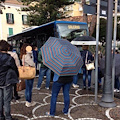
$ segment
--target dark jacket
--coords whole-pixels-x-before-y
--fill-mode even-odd
[[[34,63],[37,63],[38,61],[38,51],[34,50],[33,51],[33,57]]]
[[[43,68],[47,68],[48,67],[43,64],[42,54],[41,49],[38,54],[38,62],[41,63],[41,67]]]
[[[18,79],[19,75],[17,66],[16,66],[14,58],[9,55],[11,54],[3,53],[0,52],[0,86],[3,86],[1,87],[6,86],[10,84],[13,84],[18,82]]]
[[[88,51],[88,54],[87,61],[93,61],[94,59],[94,57],[93,57],[91,52],[89,50],[84,50],[82,52],[81,50],[81,55],[83,59],[83,66],[81,67],[85,68],[85,63],[86,55],[87,51]]]

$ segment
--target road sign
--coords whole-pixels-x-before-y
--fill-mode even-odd
[[[97,12],[97,6],[85,5],[83,7],[83,12],[86,13],[95,15]],[[108,17],[107,16],[107,8],[103,6],[101,6],[100,11],[100,16]]]

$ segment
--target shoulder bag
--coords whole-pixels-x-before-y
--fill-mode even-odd
[[[19,74],[19,79],[31,79],[35,78],[36,72],[36,71],[35,67],[27,66],[24,65],[25,63],[25,58],[24,58],[23,66],[19,66],[18,68]]]
[[[94,62],[89,60],[87,63],[88,54],[88,50],[86,54],[85,65],[87,70],[91,70],[95,69]]]

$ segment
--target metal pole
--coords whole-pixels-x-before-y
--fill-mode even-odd
[[[113,60],[112,73],[112,87],[113,97],[114,99],[114,87],[115,73],[115,55],[116,41],[117,27],[117,12],[118,0],[115,0],[115,8],[114,21],[114,37],[113,41],[114,39],[113,48]]]
[[[113,0],[108,0],[108,9],[107,24],[106,39],[106,49],[105,64],[105,76],[103,89],[103,93],[101,101],[99,104],[100,106],[105,107],[115,107],[116,105],[114,102],[114,100],[112,94],[112,52],[111,54],[112,46],[112,35],[113,19]]]
[[[97,3],[97,17],[96,30],[96,52],[95,56],[96,54],[95,59],[95,101],[97,104],[97,99],[98,85],[98,50],[99,36],[99,30],[100,18],[99,20],[100,16],[100,0],[98,0]]]

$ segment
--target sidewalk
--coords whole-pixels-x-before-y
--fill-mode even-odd
[[[49,111],[50,107],[51,90],[52,86],[52,82],[51,81],[50,89],[48,90],[45,89],[45,79],[39,91],[36,89],[37,79],[35,79],[34,84],[32,100],[36,102],[36,105],[32,107],[28,108],[25,105],[25,103],[24,90],[19,92],[19,94],[21,97],[21,99],[17,101],[15,101],[13,100],[11,104],[11,111],[13,118],[17,118],[19,120],[120,120],[120,93],[115,93],[115,103],[118,105],[114,108],[105,108],[101,107],[94,102],[95,97],[94,94],[94,86],[92,86],[92,90],[91,91],[87,90],[83,90],[80,88],[75,88],[71,87],[70,94],[70,107],[69,112],[67,116],[65,115],[61,112],[63,108],[63,99],[62,90],[61,90],[57,100],[56,112],[55,117],[49,117],[45,116],[45,112]],[[98,93],[98,103],[101,99],[101,93]]]

